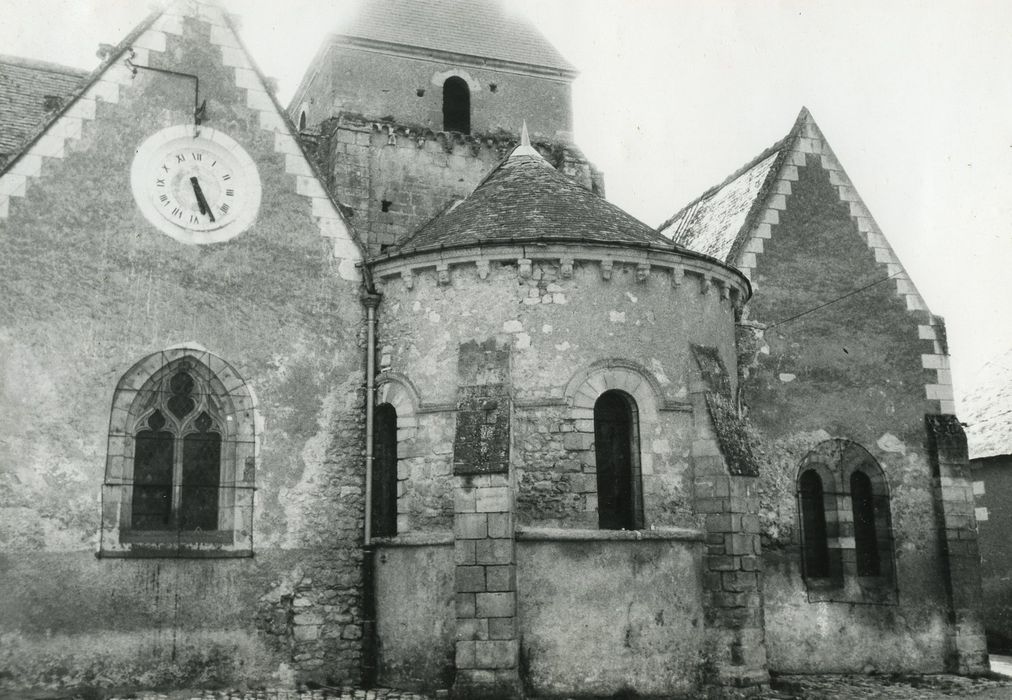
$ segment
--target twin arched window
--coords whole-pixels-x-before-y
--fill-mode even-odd
[[[639,452],[638,418],[636,404],[632,397],[620,390],[609,390],[601,394],[594,406],[594,427],[597,486],[598,520],[600,529],[642,529],[644,521]]]
[[[166,383],[167,391],[158,391],[155,399],[138,421],[135,437],[133,468],[133,485],[130,526],[134,530],[219,531],[219,505],[221,478],[222,421],[215,403],[194,378],[191,366],[185,360],[177,366]]]
[[[856,443],[840,439],[823,442],[805,457],[799,471],[798,490],[803,572],[808,581],[831,580],[841,585],[848,576],[863,578],[893,578],[891,519],[887,483],[881,468],[873,457]]]

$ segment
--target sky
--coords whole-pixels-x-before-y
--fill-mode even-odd
[[[512,10],[527,15],[581,72],[574,86],[575,140],[604,173],[608,199],[654,227],[787,133],[802,106],[807,106],[931,310],[946,318],[957,399],[976,381],[983,363],[1012,348],[1012,41],[1012,4],[1003,0],[922,1],[878,0],[506,0]],[[153,6],[142,0],[0,0],[0,52],[93,69],[99,43],[116,44]],[[225,0],[224,4],[242,17],[242,36],[260,69],[278,80],[280,101],[286,103],[324,38],[354,7],[354,0]]]

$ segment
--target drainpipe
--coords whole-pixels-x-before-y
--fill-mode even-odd
[[[372,545],[372,490],[375,381],[376,310],[381,298],[378,293],[365,292],[361,298],[367,313],[366,404],[365,467],[363,565],[363,640],[362,685],[367,689],[375,686],[377,670],[377,650],[375,588],[374,581],[374,549]]]

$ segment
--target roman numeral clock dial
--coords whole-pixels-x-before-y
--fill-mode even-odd
[[[136,203],[148,221],[161,231],[185,243],[198,244],[221,242],[232,238],[248,228],[255,220],[259,209],[261,194],[261,183],[255,163],[236,141],[219,131],[206,127],[195,128],[191,125],[180,125],[158,131],[143,142],[137,150],[131,172],[131,183]]]

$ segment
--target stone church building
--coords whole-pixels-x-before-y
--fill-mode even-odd
[[[375,684],[404,689],[450,689],[456,697],[670,695],[749,691],[776,673],[986,671],[974,507],[963,431],[954,416],[944,324],[931,314],[806,109],[782,139],[654,230],[605,200],[603,177],[573,143],[570,89],[577,72],[529,23],[488,0],[373,0],[323,44],[287,111],[279,105],[228,16],[212,3],[182,0],[144,20],[89,75],[14,59],[0,59],[5,162],[0,172],[0,689]]]

